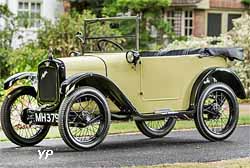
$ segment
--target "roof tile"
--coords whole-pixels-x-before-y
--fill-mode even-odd
[[[172,0],[172,5],[183,5],[181,4],[186,5],[188,4],[189,5],[194,5],[202,1],[203,0]]]

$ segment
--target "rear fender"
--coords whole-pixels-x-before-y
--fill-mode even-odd
[[[195,82],[192,89],[190,101],[190,109],[195,109],[195,105],[197,102],[203,90],[207,84],[214,82],[221,82],[226,84],[232,88],[238,98],[243,99],[247,98],[246,97],[246,94],[243,86],[240,80],[236,74],[232,70],[225,68],[211,68],[202,72],[199,76]]]

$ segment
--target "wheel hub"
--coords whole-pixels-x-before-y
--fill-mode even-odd
[[[21,112],[20,117],[21,117],[21,121],[26,124],[29,124],[28,117],[28,113],[29,111],[28,110],[30,109],[26,108]]]

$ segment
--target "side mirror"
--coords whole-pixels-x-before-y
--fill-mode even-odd
[[[138,51],[128,51],[126,54],[126,56],[127,62],[131,64],[132,62],[135,66],[136,65],[140,57],[140,55]]]

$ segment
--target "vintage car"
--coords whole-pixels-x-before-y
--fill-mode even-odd
[[[4,132],[11,142],[21,146],[32,146],[44,139],[51,126],[58,126],[61,136],[67,145],[76,150],[84,150],[92,148],[101,143],[108,133],[111,121],[120,120],[134,120],[137,127],[145,136],[152,138],[158,138],[166,136],[174,127],[177,120],[188,119],[193,119],[200,134],[205,138],[211,141],[219,141],[228,138],[235,130],[239,116],[239,106],[236,98],[245,99],[246,95],[242,84],[237,76],[228,66],[227,61],[234,60],[243,60],[243,50],[239,48],[208,48],[165,51],[139,51],[139,16],[103,18],[84,20],[84,34],[78,33],[77,37],[82,44],[82,52],[71,52],[71,57],[55,59],[50,51],[48,59],[43,61],[39,64],[37,73],[31,72],[22,72],[8,78],[4,84],[4,88],[8,93],[1,107],[1,124]],[[130,20],[135,33],[128,35],[90,36],[87,27],[98,22],[102,25],[109,22],[110,29],[115,29],[123,21]],[[134,49],[125,50],[122,45],[122,41],[128,37],[135,45]],[[100,52],[87,52],[86,46],[91,42]],[[107,45],[117,48],[121,52],[109,52],[105,50]],[[20,80],[26,80],[32,82],[24,82],[28,85],[16,87],[15,83]],[[122,38],[121,43],[116,42],[118,38]]]

